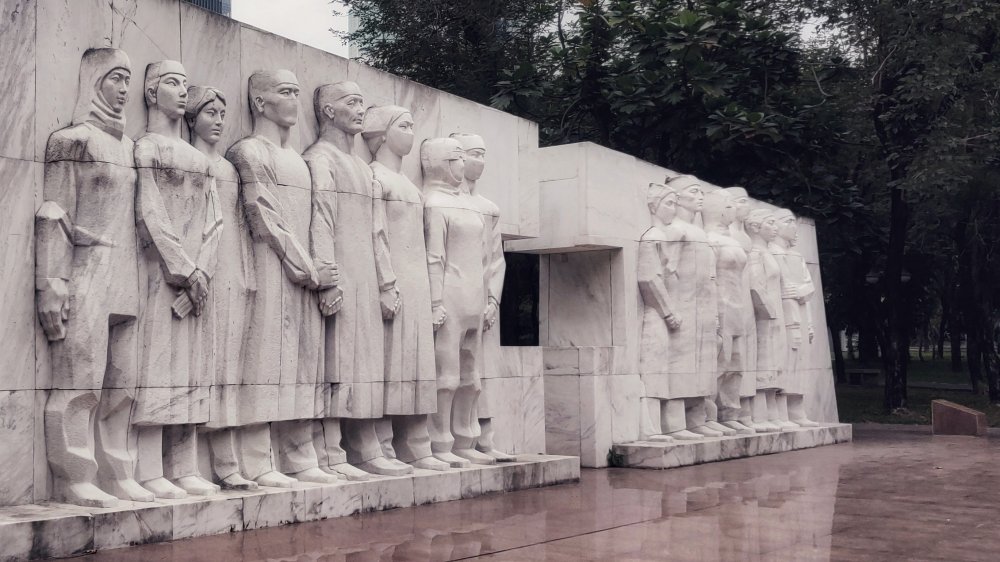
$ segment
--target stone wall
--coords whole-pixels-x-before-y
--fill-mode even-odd
[[[318,85],[351,79],[361,85],[369,105],[396,104],[411,108],[415,121],[416,148],[422,139],[469,131],[483,136],[490,150],[489,163],[479,184],[480,193],[500,205],[504,238],[530,237],[538,232],[538,207],[532,167],[519,164],[525,153],[537,148],[536,124],[236,22],[179,0],[0,0],[0,88],[2,96],[0,156],[0,258],[4,265],[0,274],[0,338],[4,348],[0,370],[0,475],[0,505],[22,504],[48,499],[50,478],[45,455],[42,414],[51,380],[47,343],[35,315],[33,215],[41,204],[44,151],[49,134],[70,124],[76,96],[78,70],[83,52],[91,47],[117,47],[129,53],[133,67],[132,87],[126,111],[126,135],[136,139],[145,129],[145,111],[141,90],[143,71],[148,63],[170,58],[184,64],[191,84],[216,86],[227,94],[229,116],[222,148],[251,133],[251,120],[247,104],[247,79],[254,70],[290,69],[298,76],[303,94],[294,147],[300,151],[316,140],[317,126],[311,99]],[[540,349],[504,350],[503,355],[516,363],[494,387],[514,394],[493,399],[516,411],[505,412],[504,419],[541,419]],[[545,444],[541,423],[518,423],[514,432],[497,438],[511,452],[541,452]],[[404,162],[404,172],[420,186],[420,167],[416,149]],[[356,149],[363,158],[369,154],[359,135]]]

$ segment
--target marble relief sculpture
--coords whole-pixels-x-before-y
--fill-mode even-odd
[[[384,417],[376,422],[376,430],[385,455],[423,469],[448,470],[449,464],[433,457],[428,426],[428,415],[436,410],[437,383],[435,369],[433,328],[430,293],[423,229],[423,199],[420,189],[401,172],[403,158],[411,152],[414,140],[414,121],[409,109],[398,106],[371,107],[365,112],[362,134],[373,157],[370,166],[374,177],[375,193],[381,193],[386,216],[386,230],[391,262],[402,303],[391,321],[384,324],[384,364],[385,394]]]
[[[803,256],[795,248],[798,235],[798,221],[792,212],[783,208],[775,213],[777,235],[769,247],[778,262],[781,273],[782,303],[787,343],[786,373],[784,390],[779,397],[779,410],[783,418],[801,427],[814,427],[818,425],[806,416],[803,400],[805,390],[804,371],[807,367],[809,348],[815,336],[808,302],[816,291]]]
[[[237,168],[245,215],[252,235],[256,292],[248,325],[239,420],[244,426],[241,437],[245,476],[264,486],[290,487],[296,480],[324,483],[335,481],[337,477],[320,469],[313,441],[313,421],[326,415],[326,386],[323,382],[323,317],[335,313],[340,301],[327,299],[340,278],[336,263],[315,258],[310,254],[310,224],[313,211],[311,181],[307,164],[290,144],[291,129],[297,124],[300,90],[296,76],[287,70],[258,71],[249,78],[249,99],[254,132],[228,149],[227,157]],[[278,459],[271,457],[271,429]],[[275,461],[288,476],[276,471]]]
[[[70,126],[52,133],[46,146],[43,193],[44,200],[35,217],[36,286],[39,320],[50,345],[53,385],[44,410],[45,446],[53,477],[53,499],[90,507],[111,507],[117,500],[152,501],[154,496],[135,481],[130,419],[137,379],[138,270],[136,260],[135,199],[135,173],[132,141],[124,133],[124,109],[131,81],[131,65],[128,57],[121,49],[87,49],[80,64],[77,101]]]
[[[239,176],[234,166],[219,153],[218,144],[226,125],[226,96],[216,88],[204,86],[189,86],[185,116],[190,133],[190,143],[207,157],[218,198],[223,224],[218,251],[218,265],[211,285],[210,312],[214,320],[215,345],[214,352],[214,381],[211,391],[211,411],[207,426],[213,471],[224,489],[257,489],[257,484],[241,475],[238,429],[241,424],[239,415],[243,372],[246,358],[245,339],[256,290],[251,238],[239,193]]]
[[[756,387],[757,391],[754,408],[754,420],[764,420],[780,429],[790,428],[789,424],[781,420],[778,410],[777,393],[782,390],[786,356],[786,337],[782,301],[781,273],[779,264],[767,246],[778,235],[773,210],[765,208],[757,208],[750,212],[745,222],[752,241],[752,248],[748,257],[748,266],[750,273],[751,296],[755,314],[757,343]]]
[[[318,259],[337,263],[342,275],[336,297],[344,299],[341,311],[326,320],[325,351],[325,381],[332,383],[325,419],[317,428],[316,439],[326,468],[353,479],[366,478],[366,473],[400,475],[412,472],[412,467],[398,460],[384,457],[374,423],[385,413],[385,395],[403,386],[385,388],[383,320],[390,323],[399,311],[402,303],[391,261],[385,223],[384,201],[368,164],[353,153],[355,136],[363,131],[364,99],[359,86],[351,81],[322,85],[315,91],[314,104],[320,127],[320,138],[303,153],[311,174],[313,204],[311,232],[313,249]],[[325,292],[321,297],[324,302],[332,297]]]
[[[480,378],[484,305],[487,301],[484,280],[487,274],[482,251],[487,230],[478,207],[461,188],[465,173],[465,151],[456,139],[436,138],[423,141],[420,152],[424,181],[424,230],[435,336],[435,355],[437,375],[437,412],[431,416],[431,442],[435,457],[456,467],[466,466],[470,463],[493,464],[497,459],[474,449],[480,434],[476,404],[481,388]]]
[[[490,346],[495,352],[492,356],[499,357],[500,337],[499,329],[493,329],[498,319],[500,301],[502,294],[506,265],[503,252],[503,243],[500,226],[500,211],[497,205],[477,192],[477,183],[484,171],[486,151],[485,141],[479,134],[452,133],[451,137],[459,141],[465,152],[465,180],[463,187],[471,197],[471,201],[478,207],[484,221],[486,238],[484,244],[485,285],[487,301],[483,315],[483,337],[484,357],[488,355],[484,350]],[[477,450],[495,458],[499,462],[512,462],[517,459],[495,448],[493,414],[489,408],[490,401],[481,394],[477,402],[477,418],[482,432],[476,444]],[[498,367],[495,363],[484,362],[483,370],[494,369]]]
[[[722,189],[705,193],[705,201],[702,215],[708,240],[716,255],[716,265],[719,323],[721,340],[719,345],[717,391],[714,405],[717,409],[717,420],[726,428],[740,434],[754,434],[755,430],[741,423],[741,397],[747,395],[747,388],[754,389],[754,383],[744,383],[746,369],[747,343],[745,312],[750,305],[749,292],[744,284],[744,275],[747,264],[747,254],[740,242],[731,236],[730,226],[735,220],[737,207],[731,196]]]
[[[138,385],[132,423],[138,426],[138,450],[137,479],[158,498],[179,498],[189,494],[208,495],[220,489],[198,475],[196,426],[208,422],[210,403],[208,398],[214,375],[213,351],[214,327],[212,314],[207,311],[210,283],[216,269],[218,244],[223,224],[208,158],[180,138],[187,99],[186,71],[180,63],[170,60],[151,63],[146,69],[144,92],[147,109],[147,132],[135,142],[134,154],[137,171],[136,220],[140,243],[140,325]]]

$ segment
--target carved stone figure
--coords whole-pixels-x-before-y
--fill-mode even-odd
[[[43,201],[35,217],[37,307],[42,328],[50,344],[53,381],[44,416],[46,452],[53,475],[53,499],[91,507],[109,507],[117,503],[116,497],[136,501],[153,501],[153,495],[134,480],[130,442],[135,440],[129,421],[134,399],[137,371],[138,272],[136,262],[135,199],[135,175],[132,140],[124,135],[124,110],[131,78],[130,58],[118,49],[92,49],[85,51],[80,64],[78,98],[70,127],[52,133],[46,146]]]
[[[716,253],[716,268],[719,305],[720,341],[718,361],[718,392],[715,400],[718,420],[723,426],[740,434],[751,434],[756,432],[739,421],[741,408],[741,389],[746,367],[747,345],[745,312],[749,305],[749,293],[744,282],[747,263],[747,254],[741,243],[731,236],[730,226],[735,220],[737,207],[731,196],[723,190],[717,190],[705,194],[705,202],[702,215],[709,243]]]
[[[375,192],[381,193],[387,220],[386,229],[392,267],[402,302],[392,321],[385,323],[385,394],[384,417],[375,424],[385,455],[424,469],[447,470],[450,465],[435,458],[431,449],[427,414],[435,412],[437,383],[434,359],[434,342],[429,285],[423,229],[423,199],[419,188],[401,172],[402,159],[412,151],[414,121],[409,109],[397,106],[380,106],[367,109],[363,122],[363,135],[373,159],[370,165],[374,176]]]
[[[384,457],[375,428],[375,421],[383,416],[385,390],[383,320],[392,322],[400,307],[401,301],[390,257],[385,222],[384,201],[368,164],[353,153],[354,137],[363,130],[364,99],[359,87],[351,81],[319,86],[314,95],[315,111],[320,125],[320,137],[303,153],[312,177],[313,210],[311,232],[314,253],[318,259],[337,263],[342,275],[336,296],[326,292],[320,296],[323,302],[343,296],[343,304],[339,313],[326,319],[326,348],[325,380],[332,385],[326,416],[316,435],[324,466],[350,478],[366,478],[364,472],[399,476],[413,471],[410,465]],[[341,448],[341,425],[348,451]]]
[[[664,435],[661,425],[662,413],[665,409],[665,402],[671,400],[669,371],[667,369],[671,337],[681,326],[681,319],[673,313],[677,306],[667,286],[675,283],[678,256],[676,243],[681,233],[670,225],[676,215],[677,192],[666,185],[651,183],[647,192],[647,205],[651,215],[652,225],[640,238],[638,253],[638,283],[643,306],[640,346],[640,376],[644,386],[642,438],[648,440],[673,441],[673,437]]]
[[[245,475],[261,485],[290,487],[296,480],[325,483],[337,480],[319,468],[311,420],[325,415],[325,400],[322,379],[323,351],[323,323],[320,313],[332,314],[332,303],[321,303],[317,293],[334,287],[338,281],[338,268],[332,261],[314,260],[309,250],[310,221],[313,211],[311,185],[308,167],[289,142],[292,127],[297,123],[300,89],[295,75],[287,70],[255,72],[249,79],[249,99],[254,133],[235,144],[226,155],[238,171],[244,211],[252,235],[256,292],[245,345],[246,355],[239,421],[247,426],[242,434]],[[271,436],[266,422],[272,422],[272,426],[280,468],[294,478],[276,472],[271,454]]]
[[[757,431],[775,431],[779,429],[765,421],[753,419],[753,403],[756,393],[757,338],[756,333],[756,323],[753,304],[750,295],[750,270],[748,266],[744,271],[742,280],[745,305],[743,306],[744,322],[744,331],[746,335],[746,347],[745,368],[740,389],[741,410],[739,419],[740,423]],[[751,199],[743,187],[731,187],[724,190],[732,199],[736,207],[736,217],[729,227],[731,237],[738,241],[748,255],[752,248],[752,241],[746,230],[745,221],[752,208]]]
[[[484,312],[483,338],[484,356],[500,357],[500,328],[492,329],[498,320],[499,308],[506,268],[500,224],[500,211],[497,205],[477,192],[477,183],[484,170],[486,151],[485,141],[480,135],[455,133],[450,136],[459,141],[465,152],[465,179],[464,188],[470,195],[473,202],[478,206],[486,227],[484,249],[485,282],[487,301]],[[477,450],[493,457],[499,462],[513,462],[517,458],[495,449],[493,415],[490,409],[490,401],[482,392],[477,402],[478,406],[477,418],[481,429],[481,435],[477,441]],[[497,369],[497,363],[484,362],[483,370]],[[485,348],[490,348],[495,352],[491,354],[486,353]],[[485,394],[487,386],[485,382],[482,389]]]
[[[774,213],[777,224],[777,236],[769,246],[777,260],[781,271],[783,312],[787,341],[787,357],[785,366],[784,389],[779,397],[779,409],[790,422],[802,427],[814,427],[819,425],[807,418],[804,406],[803,395],[805,391],[804,377],[808,362],[809,349],[814,339],[814,329],[808,304],[815,291],[804,257],[794,248],[798,235],[798,222],[794,214],[784,208]],[[783,408],[781,402],[782,398],[787,401]]]
[[[776,394],[782,387],[781,377],[784,370],[786,339],[781,298],[781,276],[780,267],[768,248],[768,244],[776,238],[777,230],[772,210],[764,208],[751,210],[745,223],[752,239],[752,246],[748,261],[750,276],[751,296],[755,313],[757,342],[757,364],[756,369],[757,387],[754,420],[766,420],[779,428],[787,428],[789,424],[780,422]]]
[[[215,344],[213,354],[215,361],[214,381],[211,390],[211,409],[208,428],[219,428],[208,433],[213,470],[223,488],[245,490],[257,488],[257,483],[246,479],[240,473],[237,432],[232,428],[239,426],[240,392],[245,364],[244,342],[256,289],[253,267],[252,243],[239,195],[239,178],[234,166],[219,153],[218,144],[226,123],[226,97],[217,88],[203,86],[189,86],[186,114],[191,144],[205,155],[209,162],[224,226],[219,240],[218,265],[210,287],[211,314],[214,320]]]
[[[209,394],[214,375],[213,339],[214,321],[208,307],[210,282],[216,270],[218,245],[223,223],[208,158],[181,139],[181,127],[187,100],[187,73],[179,62],[166,60],[147,65],[143,92],[147,108],[147,130],[135,143],[134,154],[138,174],[136,218],[140,244],[140,335],[137,401],[131,422],[138,426],[139,452],[136,474],[139,481],[159,498],[178,498],[190,494],[207,495],[219,491],[219,487],[201,478],[197,470],[196,425],[209,421]]]
[[[437,375],[437,412],[431,416],[431,441],[435,457],[456,467],[467,466],[470,461],[480,464],[494,464],[496,459],[474,449],[480,430],[476,413],[476,404],[481,388],[480,372],[482,357],[483,308],[487,300],[484,281],[486,274],[482,251],[487,229],[478,207],[461,187],[465,174],[465,151],[456,139],[435,138],[424,141],[420,151],[424,182],[424,229],[435,335],[435,355]]]

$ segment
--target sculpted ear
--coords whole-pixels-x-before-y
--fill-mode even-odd
[[[331,104],[325,104],[322,108],[323,114],[329,119],[334,119],[335,111]]]
[[[156,101],[156,87],[148,88],[146,89],[145,96],[148,105],[155,105]]]
[[[263,96],[257,96],[253,98],[253,104],[255,109],[257,113],[262,113],[265,105]]]

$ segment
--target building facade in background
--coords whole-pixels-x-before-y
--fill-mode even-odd
[[[231,17],[231,0],[185,0],[191,3],[225,16]]]

